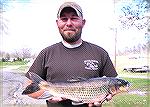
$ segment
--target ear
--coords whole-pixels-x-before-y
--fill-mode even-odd
[[[84,18],[82,21],[82,25],[84,26],[86,22],[86,20]]]
[[[58,20],[56,20],[56,23],[58,27]]]

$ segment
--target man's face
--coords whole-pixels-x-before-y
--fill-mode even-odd
[[[63,39],[64,40],[69,43],[73,43],[77,41],[81,38],[82,29],[85,23],[85,19],[84,21],[83,18],[77,16],[76,11],[71,8],[67,8],[69,9],[64,9],[66,10],[62,11],[60,18],[57,19],[59,20],[56,20],[59,31]]]

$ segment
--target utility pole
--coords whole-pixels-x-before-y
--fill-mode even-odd
[[[115,34],[114,33],[115,39],[115,48],[114,46],[115,50],[115,51],[114,55],[115,53],[114,65],[116,70],[117,62],[116,63],[117,59],[117,28],[116,24],[114,29],[113,27],[113,30]],[[115,6],[116,0],[113,0],[114,10],[114,15],[115,13]]]

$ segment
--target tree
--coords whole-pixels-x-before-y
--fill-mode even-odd
[[[5,18],[3,14],[13,8],[14,8],[12,4],[13,2],[24,3],[22,4],[27,3],[28,3],[32,0],[0,0],[0,32],[1,36],[3,34],[8,34],[8,22],[9,22],[7,18]]]
[[[5,58],[7,61],[10,60],[10,54],[8,53],[7,52]]]
[[[135,47],[132,47],[132,51],[133,50],[135,54],[138,49],[139,52],[140,47],[141,47],[145,50],[150,50],[149,47],[150,49],[150,33],[148,33],[150,28],[147,26],[150,26],[150,16],[145,14],[149,14],[150,12],[150,0],[128,0],[124,1],[120,0],[114,0],[115,9],[115,13],[117,17],[117,19],[119,26],[118,25],[117,29],[126,30],[133,28],[135,29],[135,28],[140,31],[145,32],[144,34],[143,32],[143,40],[147,42],[143,43],[141,43],[142,46],[138,47],[138,44],[141,44],[139,43],[137,43]],[[127,53],[127,49],[125,49],[126,54]],[[141,49],[140,51],[142,51]]]
[[[3,14],[6,10],[6,9],[8,6],[6,2],[7,2],[7,0],[3,0],[1,1],[0,2],[0,32],[1,36],[3,33],[7,34],[8,29],[7,22],[8,24],[8,20],[5,18],[4,18]]]
[[[117,7],[116,10],[119,14],[119,16],[118,20],[120,23],[123,29],[129,29],[131,27],[135,27],[140,30],[145,28],[147,27],[149,22],[150,22],[150,19],[144,16],[146,15],[144,15],[150,8],[150,1],[148,0],[129,0],[126,2],[121,2],[118,4],[119,10]]]
[[[31,57],[31,53],[30,49],[26,48],[24,48],[21,50],[22,52],[21,51],[22,55],[22,59],[29,58]]]

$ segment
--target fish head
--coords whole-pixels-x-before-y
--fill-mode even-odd
[[[130,86],[130,83],[127,81],[123,79],[119,78],[115,78],[113,82],[113,86],[112,83],[110,89],[112,94],[116,94],[122,92],[127,92]]]
[[[128,91],[129,88],[131,84],[129,84],[131,83],[126,80],[119,78],[116,79],[117,84],[116,85],[120,91]]]

